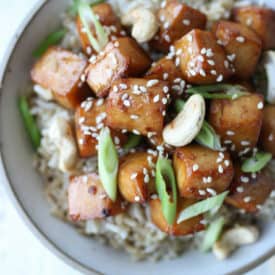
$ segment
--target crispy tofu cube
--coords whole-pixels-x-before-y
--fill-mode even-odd
[[[126,33],[122,28],[120,22],[118,18],[113,10],[111,5],[107,3],[102,3],[97,5],[96,5],[91,8],[95,14],[96,15],[98,16],[99,21],[103,26],[109,37],[109,41],[115,40],[119,37],[127,35],[126,34]],[[77,16],[76,20],[76,24],[81,44],[84,51],[87,55],[90,55],[95,52],[89,40],[87,33],[83,24],[79,16]],[[90,29],[90,30],[94,36],[95,37],[97,37],[95,28],[93,24],[91,24]]]
[[[261,39],[263,43],[263,48],[266,50],[275,48],[275,35],[274,37],[275,29],[275,11],[264,7],[256,6],[244,6],[246,7],[241,7],[233,9],[233,16],[234,20],[254,30],[258,35]]]
[[[102,54],[100,54],[96,60],[87,68],[87,83],[97,96],[102,97],[108,95],[108,92],[111,86],[114,81],[123,77],[138,76],[145,72],[150,66],[151,62],[150,58],[147,55],[142,48],[138,45],[136,41],[128,37],[118,38],[115,42],[111,42],[107,45]]]
[[[174,61],[165,57],[160,59],[160,60],[153,64],[149,71],[146,73],[145,78],[150,79],[156,79],[163,80],[168,82],[171,90],[171,94],[174,95],[181,95],[184,91],[186,83],[185,82],[182,78],[183,76],[181,71],[179,67],[176,66]]]
[[[106,110],[106,102],[102,99],[94,100],[93,98],[89,98],[84,101],[81,104],[76,110],[75,115],[75,121],[76,135],[79,151],[80,157],[89,157],[97,155],[97,150],[98,138],[100,131],[105,124],[107,115]],[[120,131],[116,131],[111,129],[111,133],[115,146],[119,147],[125,143],[127,139],[126,135],[122,134]]]
[[[118,179],[118,184],[120,193],[125,200],[131,203],[145,203],[149,198],[155,191],[155,187],[154,172],[153,172],[156,160],[156,157],[146,152],[138,152],[136,153],[128,154],[121,159],[119,170]]]
[[[197,29],[192,31],[187,34],[181,39],[176,42],[175,43],[176,52],[180,52],[179,56],[180,66],[182,72],[185,80],[191,83],[200,85],[211,84],[221,82],[229,78],[232,74],[232,70],[229,62],[227,59],[225,51],[220,45],[218,45],[214,36],[211,32],[198,30]]]
[[[228,153],[217,152],[199,145],[192,145],[176,149],[173,156],[173,163],[177,180],[178,188],[181,196],[187,198],[201,199],[213,196],[224,191],[229,187],[234,175],[234,169]]]
[[[262,171],[258,173],[254,176],[250,173],[243,173],[241,170],[239,165],[236,165],[235,170],[235,176],[233,181],[230,187],[230,194],[226,199],[226,203],[231,205],[237,208],[243,209],[248,212],[253,213],[257,212],[264,203],[269,196],[271,192],[274,188],[273,182],[270,176],[266,171]]]
[[[263,104],[264,100],[262,95],[256,94],[248,94],[250,95],[243,96],[235,100],[212,100],[210,106],[209,119],[210,123],[214,128],[222,140],[222,143],[229,148],[232,152],[239,153],[239,157],[247,153],[256,146],[259,138],[263,117]]]
[[[226,51],[227,55],[233,59],[233,63],[235,70],[237,76],[242,79],[247,79],[251,77],[254,73],[260,57],[262,49],[262,43],[260,39],[256,33],[247,27],[240,24],[228,21],[218,21],[213,27],[213,31],[215,35],[218,40],[224,47]]]
[[[151,45],[156,49],[163,52],[168,52],[169,48],[175,41],[179,39],[193,29],[205,29],[207,19],[205,14],[182,3],[179,3],[177,0],[167,1],[166,6],[159,9],[158,13],[158,17],[160,24],[160,29],[156,37],[152,40]]]
[[[92,94],[89,88],[82,82],[81,78],[87,65],[87,61],[81,57],[69,51],[56,47],[50,47],[45,53],[35,64],[31,71],[31,77],[33,82],[38,84],[47,89],[52,91],[55,99],[58,103],[67,108],[74,109],[86,98]]]
[[[97,174],[89,174],[73,177],[70,181],[68,192],[68,199],[69,215],[73,221],[77,221],[93,219],[100,218],[105,218],[109,216],[113,216],[119,214],[124,211],[124,205],[119,198],[114,202],[108,197]]]
[[[161,133],[163,129],[165,112],[168,101],[167,97],[169,89],[166,82],[162,81],[153,81],[145,79],[130,78],[128,79],[122,79],[114,82],[107,100],[107,125],[114,129],[124,129],[135,134],[139,134],[147,136],[156,135]]]
[[[162,210],[161,203],[159,199],[151,199],[149,205],[150,205],[151,219],[154,224],[162,231],[170,235],[177,236],[182,236],[196,233],[205,229],[205,226],[200,222],[203,220],[203,216],[201,215],[182,222],[179,224],[176,223],[176,221],[173,225],[169,225],[166,221],[163,215]],[[197,202],[195,201],[197,200],[188,199],[184,199],[180,198],[179,200],[178,198],[178,209],[177,218],[179,214],[179,213],[186,208],[192,204]]]
[[[265,106],[264,111],[262,128],[261,133],[259,145],[267,152],[273,153],[272,154],[274,158],[275,156],[275,105],[267,105],[269,106]]]

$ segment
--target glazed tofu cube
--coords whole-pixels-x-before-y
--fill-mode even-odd
[[[217,152],[201,146],[199,145],[192,145],[176,149],[173,156],[173,162],[179,191],[181,196],[187,198],[201,199],[213,196],[224,191],[229,187],[234,175],[234,169],[228,153]]]
[[[199,85],[210,84],[221,82],[229,78],[232,74],[230,63],[228,62],[224,48],[217,44],[216,40],[213,34],[209,31],[193,30],[184,36],[182,39],[178,40],[175,44],[176,51],[180,55],[176,58],[179,59],[180,67],[184,77],[188,82]]]
[[[92,64],[90,64],[86,71],[87,75],[87,83],[97,96],[102,97],[108,95],[108,92],[111,86],[114,81],[123,77],[138,76],[145,72],[150,66],[151,62],[150,58],[147,55],[142,48],[138,45],[136,41],[128,37],[123,38],[118,38],[115,42],[111,42],[107,45],[105,49]]]
[[[159,199],[152,199],[149,204],[150,204],[151,219],[154,224],[162,231],[170,235],[177,236],[182,236],[196,233],[205,229],[205,226],[200,222],[203,220],[203,216],[201,215],[182,222],[179,224],[176,223],[176,221],[173,225],[169,225],[166,221],[163,215],[162,210],[161,203]],[[186,199],[179,199],[178,202],[178,211],[177,216],[178,216],[180,212],[192,204],[197,202],[196,200]]]
[[[159,51],[168,52],[169,48],[175,41],[179,39],[193,29],[205,29],[207,19],[205,14],[182,3],[180,3],[176,0],[173,0],[166,3],[165,7],[160,8],[158,12],[158,17],[160,24],[160,28],[159,32],[150,44]]]
[[[81,104],[76,110],[75,115],[75,121],[76,135],[79,151],[80,157],[90,157],[96,155],[97,151],[98,137],[101,129],[105,126],[107,113],[106,112],[106,104],[104,100],[100,99],[96,100],[92,98],[89,98],[84,101]],[[111,133],[115,146],[119,147],[124,144],[127,139],[126,135],[124,135],[120,132],[111,129]]]
[[[82,78],[84,75],[84,71],[87,65],[87,61],[81,57],[69,51],[55,47],[51,47],[46,52],[35,64],[31,71],[31,77],[33,82],[38,84],[47,89],[52,91],[55,99],[58,103],[67,108],[74,109],[86,98],[92,94],[89,88],[82,82]]]
[[[168,101],[167,97],[169,90],[167,82],[159,81],[153,81],[145,79],[130,78],[128,79],[124,79],[114,82],[107,100],[107,125],[114,129],[124,129],[135,134],[139,134],[147,136],[156,135],[161,133],[163,129],[165,112]]]
[[[234,20],[239,22],[244,25],[254,30],[261,39],[263,43],[263,48],[266,50],[275,48],[275,35],[274,37],[275,29],[275,11],[264,7],[256,6],[244,6],[246,7],[241,7],[233,9],[233,16]]]
[[[210,106],[209,120],[211,125],[213,126],[217,133],[221,137],[223,144],[229,148],[233,152],[238,153],[240,157],[251,151],[257,144],[261,129],[263,117],[263,104],[264,100],[262,95],[256,94],[248,94],[250,95],[243,96],[235,100],[212,100]]]
[[[97,5],[96,5],[91,8],[95,15],[98,16],[99,22],[101,23],[109,37],[109,41],[115,40],[119,37],[126,35],[126,33],[122,28],[120,22],[115,13],[113,10],[111,5],[107,3],[102,3]],[[95,52],[89,40],[87,33],[83,24],[79,16],[77,16],[76,20],[76,24],[81,44],[84,51],[87,55],[90,55]],[[96,37],[97,37],[95,28],[93,24],[91,24],[90,29],[91,33]]]
[[[218,21],[213,27],[213,31],[217,39],[224,47],[229,58],[231,58],[234,66],[236,75],[242,79],[247,79],[251,77],[254,73],[260,57],[262,49],[262,43],[260,39],[256,33],[247,27],[240,24],[228,21]]]
[[[261,133],[259,145],[264,149],[264,151],[272,153],[273,157],[275,157],[275,105],[267,105],[269,106],[265,106],[264,111],[262,128]]]
[[[155,189],[154,170],[156,159],[156,157],[146,152],[138,152],[136,153],[128,154],[121,159],[119,170],[118,179],[118,184],[120,193],[125,200],[131,203],[145,203],[149,199],[150,195],[154,193]]]
[[[124,211],[124,205],[119,198],[114,202],[108,197],[97,174],[89,174],[73,177],[70,181],[68,192],[68,202],[69,214],[70,218],[74,221],[79,221],[100,218],[105,218],[109,216],[113,216],[119,214]]]
[[[184,92],[185,86],[186,85],[185,80],[182,79],[183,76],[181,71],[179,67],[176,66],[174,61],[165,57],[160,59],[160,60],[153,64],[149,71],[146,73],[145,78],[150,79],[156,79],[163,80],[168,82],[171,90],[171,94],[174,95],[180,95]]]
[[[241,170],[239,164],[235,168],[235,176],[233,181],[230,187],[230,194],[226,199],[226,203],[231,205],[237,208],[243,209],[248,212],[253,213],[257,212],[264,203],[269,196],[271,192],[274,188],[273,182],[270,176],[266,171],[262,171],[254,175],[254,174],[243,173]]]

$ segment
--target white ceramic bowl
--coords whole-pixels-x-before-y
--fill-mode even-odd
[[[36,236],[49,248],[69,264],[86,273],[94,271],[106,274],[159,274],[181,274],[186,273],[190,275],[195,274],[218,274],[241,273],[254,267],[275,253],[275,222],[262,224],[262,237],[255,245],[242,248],[230,258],[223,262],[219,262],[210,254],[205,255],[198,252],[191,252],[174,260],[155,263],[146,262],[134,263],[130,261],[128,256],[109,247],[104,246],[93,240],[82,236],[76,232],[75,228],[51,216],[49,212],[49,207],[43,192],[43,184],[40,177],[32,167],[33,152],[25,133],[17,106],[18,95],[24,92],[23,89],[29,81],[29,71],[34,60],[31,54],[38,44],[47,34],[59,25],[59,15],[68,4],[68,0],[50,0],[45,3],[41,1],[35,6],[18,31],[9,49],[0,71],[0,79],[2,79],[0,110],[0,142],[2,162],[2,168],[6,177],[5,184],[19,212]],[[274,0],[270,0],[274,7]]]

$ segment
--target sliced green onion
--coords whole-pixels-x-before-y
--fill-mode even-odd
[[[263,169],[269,162],[272,158],[272,154],[271,153],[261,152],[257,152],[254,156],[245,160],[242,164],[241,169],[243,172],[250,173],[254,173],[259,171]]]
[[[32,142],[34,148],[37,149],[40,145],[41,137],[40,132],[32,115],[30,111],[27,99],[25,96],[21,96],[19,99],[19,109],[22,116],[25,127],[27,131]]]
[[[73,0],[73,2],[71,6],[70,6],[68,11],[71,16],[75,16],[76,15],[78,11],[78,7],[81,2],[85,2],[89,4],[90,6],[94,6],[99,4],[105,2],[104,0]]]
[[[209,85],[194,87],[187,89],[187,93],[191,94],[195,94],[197,93],[201,94],[204,98],[209,99],[227,99],[234,100],[239,98],[240,97],[247,95],[248,93],[246,88],[240,85],[221,84],[218,84],[214,85]],[[214,93],[212,92],[217,92],[215,91],[222,91],[225,93]]]
[[[108,196],[114,201],[116,200],[117,196],[117,178],[119,162],[118,155],[114,144],[108,127],[102,129],[99,136],[98,151],[98,162],[99,176],[102,182],[104,188]]]
[[[215,243],[219,238],[223,228],[225,221],[224,217],[220,217],[218,218],[212,222],[210,224],[207,229],[205,233],[205,235],[201,248],[202,251],[205,252],[209,251],[213,246]]]
[[[196,142],[200,144],[213,150],[219,150],[222,148],[220,138],[216,133],[212,126],[208,123],[209,122],[204,121],[202,128],[196,138]]]
[[[204,146],[214,150],[219,150],[222,148],[220,140],[220,138],[216,133],[212,126],[206,121],[204,121],[201,129],[195,140],[197,140],[195,141],[203,146]],[[175,102],[175,109],[178,114],[183,108],[185,103],[183,100],[179,99],[178,98]]]
[[[171,164],[171,161],[163,157],[159,157],[156,166],[156,188],[161,201],[162,211],[166,221],[170,225],[174,224],[176,218],[177,206],[177,190],[176,181],[173,168]]]
[[[33,53],[33,56],[37,58],[41,56],[50,46],[58,44],[63,38],[65,36],[66,32],[66,30],[65,29],[61,29],[59,30],[54,32],[48,35],[46,38],[38,47]]]
[[[181,112],[181,111],[183,108],[185,104],[185,101],[181,99],[177,99],[175,102],[174,107],[175,107],[175,111],[178,113]]]
[[[216,211],[221,207],[223,203],[225,198],[229,192],[230,191],[226,191],[216,196],[203,200],[188,207],[183,210],[180,214],[177,221],[178,224],[184,221],[197,216],[201,214],[205,213],[211,210]]]
[[[142,140],[142,136],[140,135],[130,134],[126,143],[123,147],[124,149],[129,150],[136,147],[140,144]]]
[[[78,8],[78,13],[80,17],[82,23],[92,46],[97,52],[100,52],[105,46],[108,42],[108,36],[105,31],[103,27],[99,21],[88,3],[80,2]],[[95,27],[97,38],[94,37],[90,29],[90,24],[93,24]]]

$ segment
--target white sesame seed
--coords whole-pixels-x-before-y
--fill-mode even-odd
[[[152,87],[160,82],[158,81],[160,80],[154,79],[148,81],[146,86],[148,87]]]
[[[227,55],[227,59],[232,62],[236,59],[236,54],[230,54],[232,55]]]
[[[223,75],[221,74],[217,77],[216,81],[218,82],[222,82],[223,80]]]
[[[211,75],[217,75],[217,71],[216,70],[212,70],[210,71]]]
[[[163,91],[165,94],[169,92],[169,87],[168,86],[164,86],[163,89]]]
[[[134,199],[137,203],[138,202],[142,199],[138,196],[135,196]]]
[[[217,194],[217,193],[214,189],[210,188],[205,189],[207,190],[207,192],[213,196],[216,196]]]
[[[192,168],[193,172],[194,172],[198,171],[199,167],[199,165],[198,164],[194,164]]]
[[[178,67],[180,64],[180,58],[178,56],[175,61],[175,65]]]
[[[114,137],[114,143],[117,145],[121,144],[120,143],[120,141],[119,137],[115,136],[117,137]]]
[[[233,131],[228,130],[227,132],[226,130],[226,135],[230,136],[234,136],[235,134],[235,132]]]
[[[160,100],[160,95],[159,94],[155,96],[154,95],[153,102],[156,103]]]
[[[214,179],[210,176],[208,177],[207,178],[208,183],[211,183],[213,180]]]
[[[200,190],[202,189],[198,190],[199,195],[203,196],[206,195],[206,191],[204,190]]]
[[[202,48],[201,50],[201,54],[204,54],[202,55],[206,54],[207,51],[206,48]]]
[[[232,144],[232,141],[230,140],[225,140],[222,142],[226,145]]]
[[[229,160],[225,160],[224,163],[226,167],[229,167],[230,165],[230,161]]]
[[[216,65],[215,64],[215,61],[213,60],[207,60],[208,64],[212,66]]]
[[[270,141],[273,141],[274,137],[272,132],[268,137],[269,142]]]
[[[251,173],[251,175],[252,179],[256,179],[257,178],[257,174],[255,173]]]
[[[168,29],[169,27],[169,22],[166,21],[163,25],[164,30],[165,29]]]
[[[140,117],[137,115],[130,115],[130,117],[132,120],[136,120]]]
[[[252,199],[252,198],[248,196],[244,198],[244,202],[247,203],[249,203]]]
[[[249,177],[243,176],[241,176],[240,179],[240,181],[244,183],[248,183],[249,181]]]
[[[96,106],[100,106],[103,105],[104,101],[103,97],[102,99],[97,100],[96,105]]]
[[[249,146],[251,144],[250,141],[241,141],[241,145],[244,146]]]
[[[191,21],[187,19],[185,19],[182,21],[184,25],[189,26],[191,23]]]
[[[150,178],[149,174],[146,174],[144,177],[144,183],[149,183],[150,182]]]
[[[224,171],[223,166],[221,165],[219,165],[218,167],[218,171],[221,175]]]
[[[245,38],[242,36],[238,36],[237,38],[236,36],[236,41],[238,41],[240,43],[244,43],[245,42]]]
[[[208,178],[207,177],[203,177],[202,179],[203,183],[208,183]]]
[[[78,121],[80,125],[81,124],[85,122],[85,117],[80,117]]]
[[[239,193],[243,193],[244,191],[244,187],[240,186],[236,188],[236,191]]]
[[[167,80],[169,76],[169,74],[167,73],[163,73],[163,80]]]
[[[257,105],[257,108],[260,110],[264,108],[264,103],[263,102],[259,102]]]
[[[162,102],[165,106],[168,102],[168,99],[166,98],[162,98]]]
[[[199,72],[200,75],[204,77],[206,77],[206,74],[204,70],[202,69],[200,69]]]
[[[166,116],[166,112],[165,109],[162,113],[162,116]]]
[[[132,132],[137,135],[140,135],[140,132],[138,130],[134,129]]]
[[[131,106],[131,104],[129,100],[124,100],[123,103],[124,106],[129,107]]]
[[[154,200],[158,198],[157,194],[153,194],[149,197],[153,200]]]

